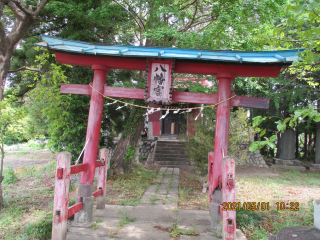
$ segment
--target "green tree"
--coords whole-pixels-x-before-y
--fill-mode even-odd
[[[26,92],[31,102],[36,96],[40,99],[49,99],[43,102],[49,105],[41,112],[49,119],[44,119],[48,124],[48,131],[50,135],[49,146],[57,151],[67,148],[75,156],[84,144],[89,98],[85,96],[67,95],[59,98],[59,83],[64,82],[87,84],[92,81],[92,72],[89,68],[62,66],[56,63],[54,68],[50,63],[54,63],[54,59],[50,55],[46,64],[40,61],[43,52],[34,52],[30,46],[38,40],[37,34],[45,33],[69,39],[111,44],[123,44],[155,46],[167,46],[214,49],[235,49],[252,50],[262,47],[255,40],[255,35],[263,31],[273,20],[273,16],[280,13],[285,8],[285,1],[264,0],[259,2],[253,1],[227,1],[221,0],[217,2],[203,1],[177,1],[173,2],[156,0],[146,2],[141,0],[135,1],[77,1],[52,1],[41,11],[40,15],[43,20],[33,25],[33,29],[26,33],[22,47],[13,59],[11,86],[22,97]],[[112,105],[103,111],[109,117],[103,120],[102,129],[112,133],[122,131],[127,125],[129,117],[129,108],[124,108],[119,111],[115,111],[116,105]],[[128,82],[132,79],[140,81],[145,73],[114,70],[108,74],[107,83],[111,87],[119,78],[124,82]],[[57,72],[57,66],[66,78],[60,74],[61,80],[51,82],[50,78]],[[27,75],[16,71],[22,67],[31,71]],[[195,87],[195,91],[201,91],[200,87]],[[126,120],[120,119],[123,114]],[[144,121],[139,121],[142,127]],[[82,115],[81,120],[76,116]],[[39,95],[34,95],[36,91]]]
[[[4,178],[3,173],[3,167],[5,154],[4,143],[4,136],[9,127],[17,121],[24,117],[24,109],[11,100],[14,100],[12,99],[7,98],[0,102],[0,124],[1,138],[0,149],[1,153],[0,162],[0,211],[2,208],[3,198],[2,193],[2,189],[1,184]]]
[[[265,121],[261,123],[260,128],[266,130],[260,134],[260,138],[265,137],[269,138],[278,132],[277,127],[277,121],[280,120],[282,121],[294,113],[294,111],[303,108],[308,108],[310,104],[317,100],[318,92],[319,90],[317,86],[308,84],[308,81],[304,80],[299,80],[298,76],[294,74],[290,74],[288,70],[281,74],[276,78],[272,78],[268,79],[264,78],[248,78],[246,79],[240,78],[235,81],[235,91],[237,95],[248,95],[254,97],[270,98],[269,110],[255,109],[250,109],[250,115],[251,119],[257,116],[266,117]],[[298,135],[307,132],[314,131],[314,123],[306,124],[301,122],[294,127]],[[266,147],[262,149],[262,153],[267,156],[274,157],[274,150],[266,145]],[[280,139],[280,134],[278,133],[276,138],[278,143]],[[258,135],[255,140],[260,140]],[[296,152],[299,153],[298,149]]]
[[[264,95],[270,98],[270,110],[266,112],[259,110],[251,110],[252,117],[255,117],[254,126],[260,126],[257,130],[260,134],[260,141],[252,144],[252,150],[259,148],[264,149],[268,148],[273,155],[275,145],[272,143],[279,143],[280,132],[284,131],[284,128],[292,128],[297,131],[296,148],[296,158],[300,155],[299,146],[299,135],[303,134],[304,138],[304,158],[308,156],[309,146],[307,146],[307,142],[311,145],[312,140],[315,136],[315,118],[313,105],[319,98],[319,74],[320,58],[319,51],[320,47],[319,42],[319,33],[320,9],[318,1],[299,1],[292,1],[287,5],[283,14],[276,16],[275,20],[270,29],[257,37],[257,41],[266,45],[268,44],[273,46],[277,49],[290,48],[306,48],[300,55],[300,59],[291,66],[286,72],[275,79],[269,80],[267,84],[257,84],[257,90],[252,92],[258,92],[258,95]],[[301,112],[309,113],[305,116],[299,116]],[[305,122],[299,121],[303,118]],[[271,87],[266,86],[270,83]],[[309,135],[309,141],[306,140]],[[257,82],[262,80],[261,78]]]
[[[211,108],[204,108],[203,112],[203,116],[195,120],[195,125],[191,127],[191,133],[194,129],[195,134],[188,134],[190,135],[181,134],[180,136],[184,141],[186,154],[195,162],[196,166],[203,176],[208,173],[208,152],[214,151],[215,131],[215,126],[216,110]],[[247,115],[247,111],[244,109],[240,109],[230,113],[229,140],[228,156],[235,158],[236,162],[240,162],[246,159],[247,148],[241,148],[241,145],[248,145],[250,140],[254,133],[253,127],[250,126]],[[194,115],[190,120],[194,121]]]
[[[50,0],[32,1],[2,0],[4,1],[0,1],[0,68],[0,101],[2,101],[4,92],[4,88],[6,83],[6,78],[9,70],[12,57],[15,50],[19,42],[24,36],[33,24],[39,20],[40,13]]]
[[[59,91],[61,83],[68,83],[87,84],[93,81],[93,73],[90,68],[60,65],[55,63],[55,58],[46,51],[34,47],[34,43],[41,41],[37,34],[46,32],[60,37],[100,43],[102,38],[105,43],[111,44],[116,42],[115,37],[127,20],[126,12],[116,4],[103,1],[51,1],[41,13],[41,19],[45,20],[35,24],[24,37],[24,41],[20,43],[20,48],[15,51],[11,67],[11,73],[9,77],[10,87],[5,94],[13,94],[23,99],[28,113],[26,121],[33,121],[32,127],[28,126],[26,134],[31,138],[42,136],[49,136],[49,148],[55,151],[67,150],[71,152],[74,158],[78,156],[84,144],[89,108],[90,96],[68,95],[61,95]],[[122,131],[123,127],[122,115],[128,115],[129,109],[116,110],[117,104],[104,109],[104,114],[109,118],[103,119],[100,145],[104,145],[106,138],[110,139],[107,146],[113,146],[112,133]],[[128,82],[137,75],[131,71],[111,71],[108,75],[107,84],[112,86],[117,81]],[[105,136],[106,130],[109,134]]]

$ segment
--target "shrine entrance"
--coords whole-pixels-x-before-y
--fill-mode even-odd
[[[187,123],[185,114],[174,114],[174,110],[169,110],[169,114],[162,120],[162,133],[161,137],[165,137],[167,136],[169,137],[174,136],[178,138],[179,136],[179,134],[186,134],[187,130]],[[165,114],[165,110],[162,110],[162,115],[164,115]]]
[[[223,210],[223,202],[235,202],[235,160],[228,156],[228,143],[230,112],[230,107],[239,107],[265,109],[269,109],[269,99],[253,97],[237,96],[231,91],[232,82],[237,77],[277,77],[280,72],[297,60],[299,50],[288,50],[261,52],[193,50],[172,48],[96,45],[88,43],[68,40],[42,35],[44,41],[37,45],[47,47],[55,54],[57,62],[66,64],[91,67],[94,72],[93,82],[87,85],[77,84],[61,84],[60,92],[66,94],[79,94],[91,96],[83,163],[78,165],[70,166],[71,154],[61,153],[57,165],[53,215],[53,227],[52,240],[65,239],[67,230],[67,218],[75,214],[75,221],[80,224],[92,223],[93,207],[93,198],[97,197],[98,201],[97,208],[105,208],[104,199],[106,192],[105,166],[108,161],[107,156],[107,151],[100,151],[99,157],[100,161],[96,161],[99,147],[99,140],[104,102],[105,98],[123,103],[123,107],[128,106],[146,108],[149,119],[149,131],[155,136],[160,135],[160,121],[170,115],[172,119],[164,123],[166,133],[174,134],[180,131],[180,119],[173,114],[189,113],[197,119],[204,107],[217,107],[215,139],[215,143],[208,155],[209,201],[211,221],[211,227],[218,232],[222,232],[224,239],[231,240],[236,239],[236,212],[232,209]],[[218,91],[214,94],[174,91],[173,84],[173,72],[178,73],[209,75],[215,75],[218,85]],[[120,69],[146,71],[145,89],[132,88],[112,87],[106,85],[106,77],[110,69]],[[70,174],[81,172],[81,177],[76,204],[68,208]],[[139,106],[115,99],[116,98],[142,99],[149,103],[149,107]],[[196,107],[185,107],[177,110],[170,114],[170,107],[171,103],[189,103]],[[93,192],[93,184],[96,167],[99,167],[98,189]]]

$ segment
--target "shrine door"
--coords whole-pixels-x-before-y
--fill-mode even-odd
[[[168,115],[161,121],[163,121],[162,126],[162,135],[178,135],[183,132],[182,131],[186,130],[185,124],[186,126],[186,121],[185,114],[173,114],[173,110],[170,110]],[[165,114],[165,111],[163,111],[163,114]]]

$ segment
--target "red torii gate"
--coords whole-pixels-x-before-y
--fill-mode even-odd
[[[94,76],[92,84],[93,90],[89,85],[73,84],[62,84],[59,92],[67,94],[74,94],[91,95],[89,115],[86,137],[87,147],[85,148],[83,162],[89,166],[86,172],[82,172],[77,201],[81,198],[83,204],[82,215],[86,221],[92,221],[92,185],[94,180],[95,166],[97,155],[103,108],[104,98],[101,94],[111,97],[138,99],[144,99],[145,89],[111,87],[106,85],[106,77],[110,69],[121,69],[146,71],[146,59],[150,58],[167,59],[175,59],[174,73],[181,73],[215,75],[218,82],[218,92],[214,94],[194,93],[172,91],[172,102],[181,102],[213,105],[223,101],[217,107],[216,127],[214,153],[209,153],[208,163],[209,173],[209,186],[210,208],[212,219],[212,226],[217,230],[221,230],[221,215],[224,215],[223,224],[224,239],[235,239],[235,211],[221,212],[222,200],[235,201],[234,186],[235,181],[234,170],[234,160],[226,158],[224,164],[222,159],[227,157],[230,111],[230,106],[252,108],[269,109],[269,99],[237,96],[228,101],[224,101],[235,95],[231,91],[231,82],[237,77],[277,77],[281,69],[288,66],[296,57],[298,50],[267,52],[220,52],[163,48],[153,48],[122,46],[105,46],[67,40],[47,36],[43,36],[43,42],[37,45],[44,46],[55,52],[57,62],[66,64],[91,67],[94,72]],[[232,171],[223,177],[223,172],[222,164],[226,165],[226,171]],[[223,195],[221,189],[225,191]]]

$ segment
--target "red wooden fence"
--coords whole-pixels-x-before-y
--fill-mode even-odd
[[[69,199],[69,195],[70,175],[82,172],[88,170],[89,166],[87,163],[76,165],[71,166],[71,154],[68,152],[62,152],[58,154],[56,174],[55,181],[54,204],[53,212],[52,235],[52,240],[65,240],[67,232],[67,221],[69,217],[82,210],[82,202],[77,203],[72,206],[68,207]],[[104,148],[99,151],[99,161],[96,161],[95,166],[99,168],[98,175],[97,190],[93,193],[93,197],[97,198],[97,209],[103,209],[105,206],[105,191],[107,174],[108,158],[108,150]]]

